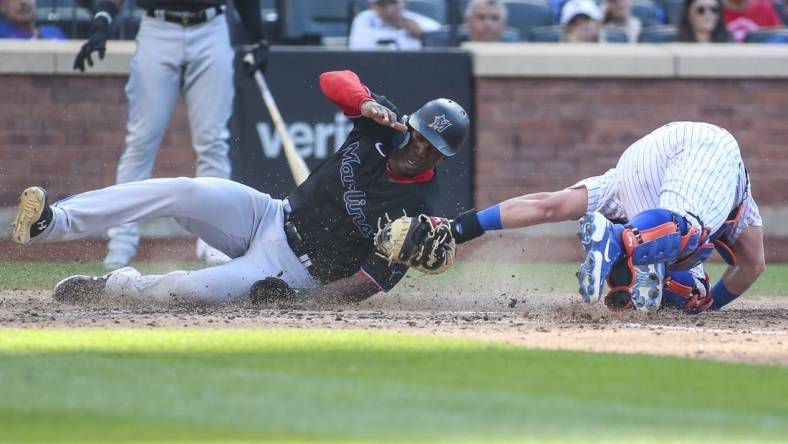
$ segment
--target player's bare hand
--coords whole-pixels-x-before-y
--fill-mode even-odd
[[[402,123],[397,121],[397,117],[395,113],[388,108],[373,100],[368,100],[361,105],[361,114],[365,117],[369,118],[382,125],[391,127],[400,132],[405,132],[408,128]]]
[[[250,299],[253,304],[258,305],[264,305],[287,306],[298,303],[297,291],[291,287],[283,280],[277,277],[269,277],[255,282],[250,289]]]

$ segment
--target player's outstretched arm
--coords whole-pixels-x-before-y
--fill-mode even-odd
[[[728,267],[723,276],[710,291],[714,300],[710,309],[719,309],[737,298],[747,290],[758,278],[765,269],[765,263],[762,227],[751,226],[744,229],[740,236],[732,246],[736,259],[736,264]]]
[[[501,221],[503,229],[527,227],[540,224],[578,219],[587,211],[588,201],[588,193],[586,187],[570,188],[554,192],[530,194],[510,199],[501,203]]]
[[[302,296],[303,304],[306,308],[313,308],[317,309],[328,306],[334,306],[360,302],[370,297],[381,290],[360,272],[350,276],[330,283],[311,290],[307,290]]]
[[[586,187],[576,187],[553,192],[543,192],[528,194],[510,199],[478,212],[473,210],[462,214],[452,222],[452,233],[457,243],[462,243],[480,236],[487,231],[504,229],[521,228],[546,223],[578,219],[587,211],[588,199],[588,193]]]

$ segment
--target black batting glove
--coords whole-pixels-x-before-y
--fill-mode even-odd
[[[255,72],[265,73],[267,66],[270,50],[269,44],[265,39],[259,42],[246,49],[246,54],[244,58],[245,62],[245,69],[249,76],[253,76]],[[248,55],[252,56],[253,61],[248,61]]]
[[[86,43],[81,48],[74,61],[73,69],[85,72],[85,61],[92,68],[94,64],[92,58],[92,54],[94,51],[98,53],[99,59],[103,60],[106,50],[106,42],[108,38],[110,27],[109,21],[106,17],[98,16],[93,19],[90,30],[90,36]]]

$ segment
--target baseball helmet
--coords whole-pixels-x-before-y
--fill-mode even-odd
[[[447,157],[455,155],[468,136],[470,125],[470,120],[465,110],[457,103],[449,99],[439,98],[427,103],[407,118],[408,126],[419,132],[423,136],[442,154]]]

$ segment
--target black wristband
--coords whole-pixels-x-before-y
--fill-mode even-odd
[[[117,5],[113,2],[108,0],[100,0],[96,5],[96,12],[107,12],[113,17],[118,13],[119,9]]]
[[[474,208],[461,214],[456,218],[450,222],[452,235],[454,238],[456,243],[460,244],[478,237],[484,234],[485,230],[482,228],[477,216],[477,212]]]

